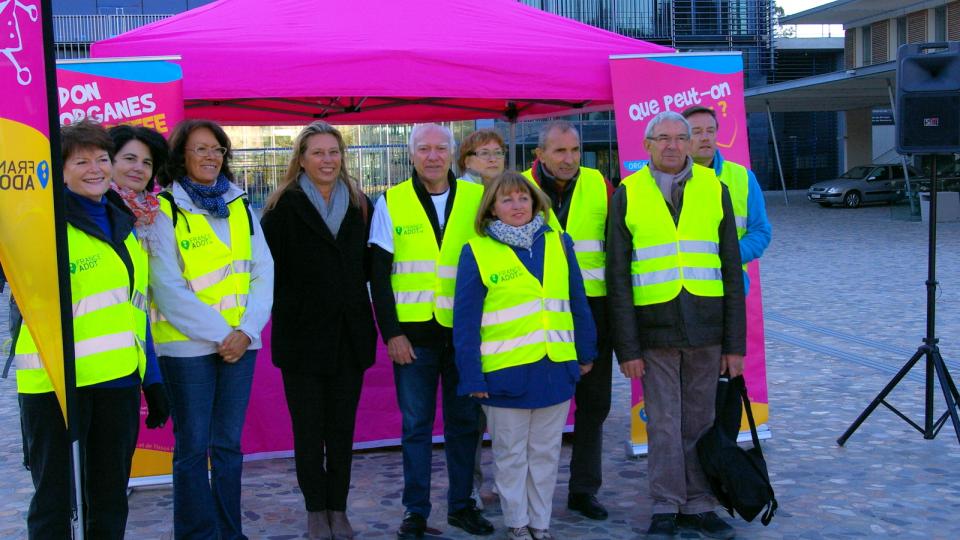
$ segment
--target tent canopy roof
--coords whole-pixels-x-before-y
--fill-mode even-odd
[[[608,58],[611,54],[669,53],[672,49],[612,33],[509,0],[463,0],[429,1],[367,0],[349,3],[320,0],[221,0],[92,45],[92,57],[114,57],[180,55],[182,60],[187,117],[208,117],[230,124],[305,124],[319,117],[340,124],[536,117],[566,112],[610,108],[612,96]]]

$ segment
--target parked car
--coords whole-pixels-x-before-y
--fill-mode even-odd
[[[825,207],[838,204],[855,209],[865,203],[883,202],[888,203],[896,202],[904,197],[906,192],[906,181],[901,164],[871,164],[854,167],[835,179],[817,183],[809,187],[807,194],[808,199]],[[925,185],[929,186],[929,180],[916,168],[908,166],[909,179],[911,183],[911,188],[915,191]]]

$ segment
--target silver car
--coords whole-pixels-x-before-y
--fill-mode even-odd
[[[851,208],[856,208],[866,203],[884,202],[889,203],[896,202],[904,197],[906,190],[906,181],[901,164],[871,164],[852,168],[836,179],[817,183],[811,186],[806,193],[808,199],[825,207],[838,204]],[[930,182],[920,171],[908,165],[909,178],[914,189]]]

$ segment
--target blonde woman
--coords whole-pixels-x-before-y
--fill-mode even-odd
[[[369,219],[371,204],[345,168],[346,145],[339,130],[319,120],[303,129],[296,139],[286,175],[266,205],[262,226],[275,261],[275,278],[272,336],[272,360],[282,373],[286,398],[292,421],[297,476],[308,514],[308,533],[310,538],[346,540],[355,535],[345,513],[351,474],[353,431],[364,371],[375,362],[376,334],[367,286]]]

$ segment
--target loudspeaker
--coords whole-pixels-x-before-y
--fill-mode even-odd
[[[940,42],[921,44],[905,44],[898,48],[896,83],[896,148],[899,154],[939,154],[960,153],[960,42]]]

